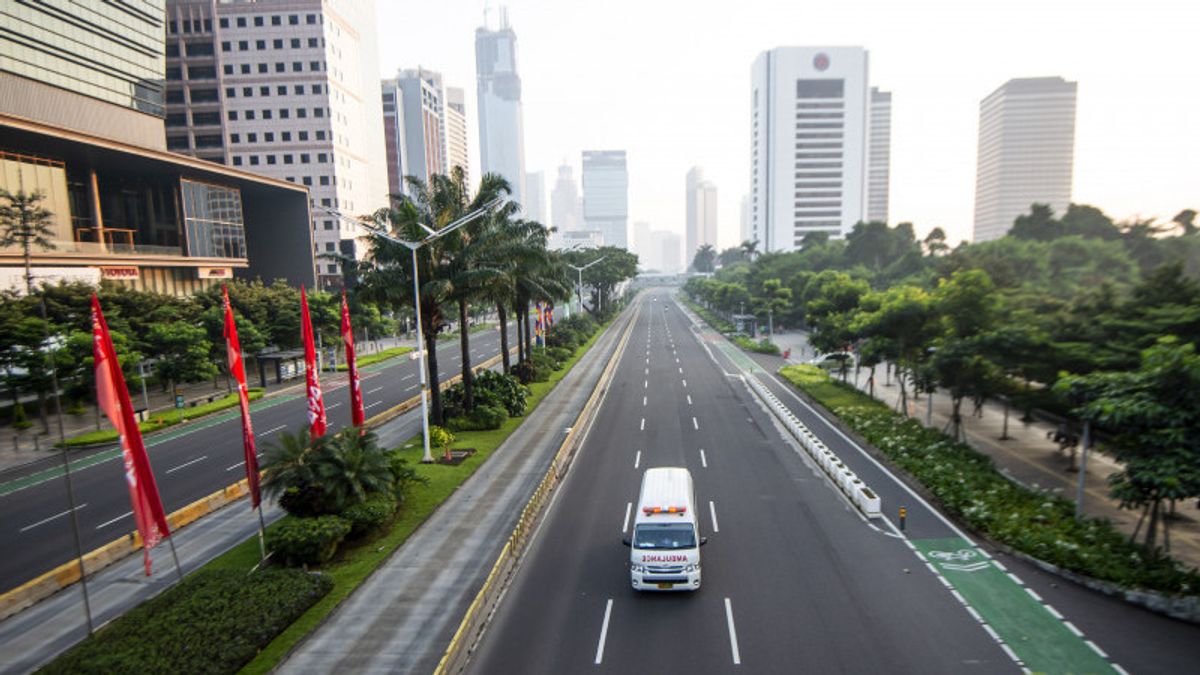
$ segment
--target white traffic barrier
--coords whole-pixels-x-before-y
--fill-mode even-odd
[[[768,389],[755,376],[747,374],[746,379],[755,393],[766,403],[768,408],[808,453],[846,497],[868,518],[881,518],[881,498],[860,479]]]

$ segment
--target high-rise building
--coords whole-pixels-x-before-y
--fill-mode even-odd
[[[625,150],[610,151],[583,151],[582,156],[583,213],[586,229],[601,232],[605,246],[628,248],[627,220],[628,216],[628,177]]]
[[[683,271],[684,267],[681,261],[681,238],[679,234],[669,231],[657,231],[656,233],[661,242],[659,269],[665,273],[677,273]]]
[[[826,232],[836,237],[844,236],[865,215],[869,100],[868,81],[868,53],[860,47],[781,47],[760,53],[752,67],[750,238],[759,241],[761,252],[794,250],[808,232]]]
[[[892,93],[871,86],[870,93],[870,108],[868,150],[867,221],[888,223],[890,168],[890,152]]]
[[[583,229],[582,211],[580,207],[580,198],[576,181],[573,176],[572,166],[564,164],[558,168],[558,176],[551,194],[551,224],[560,232],[574,231]]]
[[[404,159],[402,163],[405,173],[428,183],[433,175],[448,175],[448,166],[446,162],[446,148],[444,87],[440,73],[421,68],[400,70],[396,77],[396,84],[400,92],[404,123]]]
[[[525,176],[523,117],[521,101],[521,81],[517,70],[516,35],[508,23],[506,8],[499,9],[499,29],[478,28],[476,32],[476,54],[481,162],[483,173],[495,173],[506,177],[512,188],[511,197],[519,203],[523,203]]]
[[[650,238],[652,229],[650,223],[642,221],[632,223],[632,237],[630,249],[638,255],[640,259],[641,266],[645,268],[648,260],[650,259]]]
[[[1077,84],[1058,77],[1011,79],[980,102],[974,229],[974,241],[987,241],[1003,237],[1012,226],[1016,217],[1027,212],[1034,203],[1046,204],[1059,213],[1064,212],[1070,202],[1072,185]]]
[[[526,175],[526,195],[525,200],[522,204],[525,218],[549,226],[546,217],[547,213],[546,208],[547,196],[545,190],[544,172],[531,172]]]
[[[387,205],[388,180],[373,0],[255,0],[237,3],[212,0],[167,0],[168,15],[178,31],[168,30],[167,80],[185,75],[186,84],[173,101],[168,87],[167,145],[173,149],[308,187],[314,207],[313,236],[316,253],[362,256],[361,233],[349,218]],[[326,259],[319,262],[319,281],[323,287],[341,284],[338,262]],[[197,70],[205,85],[198,90],[195,75]],[[195,32],[197,20],[207,32]],[[328,210],[346,215],[341,219]]]
[[[200,103],[219,96],[214,77],[211,15],[166,16],[163,0],[123,3],[8,3],[0,12],[0,187],[11,192],[42,193],[40,205],[51,213],[51,250],[35,245],[30,253],[35,283],[74,280],[96,283],[104,279],[132,288],[184,295],[236,276],[312,284],[314,275],[306,189],[167,151],[163,104],[190,96]],[[19,247],[0,248],[0,287],[25,291],[23,255]],[[209,63],[184,72],[166,67],[166,54],[180,48],[207,54]],[[219,115],[216,124],[218,146],[221,140]]]
[[[740,217],[739,238],[739,242],[754,241],[751,234],[750,215],[750,199],[748,194],[744,194],[741,199],[739,210]]]
[[[445,119],[446,165],[451,171],[454,167],[462,167],[465,181],[468,186],[473,186],[470,167],[465,100],[465,94],[463,89],[459,87],[446,87],[445,94],[446,105],[444,109]]]
[[[715,184],[703,179],[703,170],[699,167],[693,167],[687,174],[685,183],[686,191],[686,222],[685,226],[686,246],[685,256],[690,260],[698,249],[706,244],[716,247],[718,243],[717,212],[717,190]]]
[[[381,100],[383,115],[383,125],[385,148],[385,159],[388,177],[388,189],[390,195],[402,195],[405,189],[403,177],[407,175],[405,158],[407,154],[405,135],[405,119],[403,101],[403,94],[395,79],[381,80]]]

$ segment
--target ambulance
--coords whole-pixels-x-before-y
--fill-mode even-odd
[[[630,569],[632,588],[637,590],[692,591],[701,586],[700,546],[706,544],[706,538],[700,536],[692,477],[686,468],[659,467],[647,469],[644,474],[631,538],[624,538],[624,544],[631,548]]]

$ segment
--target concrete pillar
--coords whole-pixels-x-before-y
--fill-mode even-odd
[[[89,194],[90,214],[94,229],[95,229],[101,252],[107,252],[107,246],[104,234],[104,228],[101,201],[99,191],[97,174],[93,168],[89,172],[88,190]]]

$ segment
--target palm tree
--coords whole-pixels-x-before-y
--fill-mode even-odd
[[[39,191],[28,193],[21,191],[13,193],[0,187],[0,199],[7,203],[0,204],[0,247],[21,246],[23,254],[27,292],[31,297],[33,293],[33,278],[31,270],[31,250],[35,245],[44,250],[52,250],[56,248],[52,240],[56,233],[53,227],[54,214],[40,204],[45,195]]]
[[[758,254],[758,246],[759,242],[756,240],[747,240],[740,243],[740,248],[745,259],[752,262]]]
[[[697,249],[693,262],[693,268],[698,272],[705,273],[709,273],[713,272],[717,252],[713,246],[709,244],[705,244]]]
[[[322,489],[327,506],[335,512],[340,512],[347,507],[364,501],[370,493],[390,494],[394,485],[390,455],[378,445],[374,432],[360,433],[360,428],[346,427],[330,438],[314,452],[312,466],[315,479]]]

